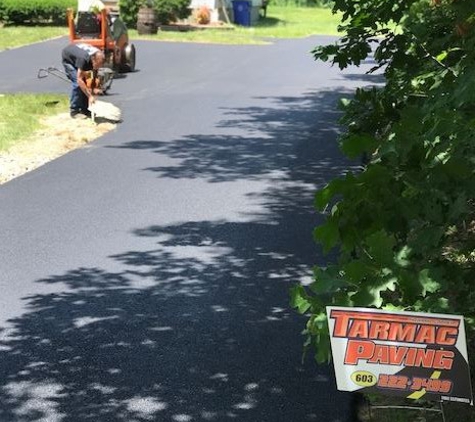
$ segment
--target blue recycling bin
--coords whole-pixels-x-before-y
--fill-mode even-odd
[[[243,26],[251,26],[251,12],[252,4],[250,1],[240,0],[235,0],[231,3],[233,3],[234,23]]]

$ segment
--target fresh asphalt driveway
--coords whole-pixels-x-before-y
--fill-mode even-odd
[[[198,422],[344,422],[352,420],[350,395],[336,391],[332,367],[316,365],[310,356],[301,364],[304,320],[289,308],[288,290],[293,283],[309,279],[312,265],[326,261],[312,239],[312,229],[322,218],[311,208],[314,190],[350,167],[336,149],[336,98],[372,81],[363,74],[370,64],[344,72],[313,60],[310,51],[317,44],[330,42],[331,38],[319,37],[296,40],[281,40],[265,46],[234,46],[136,41],[138,71],[114,81],[107,99],[122,108],[124,121],[115,130],[88,145],[0,187],[0,422],[144,422],[149,421]],[[60,66],[60,51],[67,41],[63,38],[0,53],[0,92],[69,92],[69,86],[55,77],[39,80],[35,76],[39,67]]]

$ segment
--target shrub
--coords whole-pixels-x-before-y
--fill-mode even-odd
[[[160,23],[164,24],[188,17],[190,15],[190,11],[189,7],[190,1],[188,0],[154,0],[154,7],[156,11],[158,20]]]
[[[138,11],[139,11],[140,7],[149,5],[155,9],[157,17],[159,23],[164,24],[188,17],[190,13],[189,5],[191,0],[120,0],[119,4],[120,4],[121,17],[129,28],[136,28]]]
[[[77,2],[74,0],[0,0],[0,20],[7,24],[43,23],[60,24],[66,24],[66,9],[76,7]]]
[[[306,344],[315,346],[317,361],[329,359],[329,341],[326,305],[366,307],[464,315],[471,346],[470,354],[474,353],[475,323],[475,188],[475,145],[474,141],[475,102],[473,93],[475,86],[475,22],[475,2],[395,0],[391,2],[376,0],[347,0],[335,2],[334,12],[342,13],[343,23],[339,28],[345,34],[337,43],[314,48],[314,57],[338,65],[341,69],[360,64],[364,59],[374,60],[374,69],[384,69],[385,85],[380,88],[359,88],[352,99],[342,101],[344,132],[340,140],[341,149],[351,159],[366,155],[365,164],[359,171],[349,171],[345,176],[334,179],[317,193],[315,204],[320,211],[328,210],[326,221],[315,229],[315,239],[337,257],[325,267],[319,266],[314,269],[315,281],[306,287],[295,285],[291,302],[302,313],[310,314],[305,332],[309,337]]]
[[[124,22],[128,28],[136,28],[138,11],[144,2],[135,0],[119,0],[120,13],[121,17]]]

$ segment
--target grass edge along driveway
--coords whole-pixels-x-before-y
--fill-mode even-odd
[[[266,17],[259,20],[255,26],[245,27],[234,25],[225,25],[222,29],[214,28],[192,31],[160,31],[155,35],[138,35],[137,30],[129,30],[130,39],[142,39],[162,41],[215,43],[228,44],[257,44],[268,43],[271,38],[299,38],[314,35],[338,35],[337,27],[340,21],[340,16],[332,14],[331,8],[323,8],[283,7],[270,5]],[[69,35],[67,27],[47,26],[5,26],[0,28],[0,51],[47,40],[56,37]]]

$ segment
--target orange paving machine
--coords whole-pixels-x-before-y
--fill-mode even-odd
[[[129,40],[127,27],[120,17],[118,0],[78,0],[77,13],[72,9],[67,9],[67,21],[69,29],[69,41],[73,43],[90,45],[102,50],[105,56],[105,66],[98,71],[95,79],[93,82],[93,72],[90,72],[90,77],[87,81],[88,86],[99,88],[102,93],[106,94],[111,85],[113,80],[117,73],[134,72],[136,63],[136,52],[135,47]],[[65,72],[54,67],[38,69],[38,78],[43,78],[52,75],[68,82],[68,78]]]
[[[98,81],[101,86],[106,87],[110,86],[111,80],[115,72],[132,72],[135,70],[136,58],[136,52],[135,47],[129,40],[127,28],[125,24],[120,17],[118,6],[118,1],[82,0],[78,0],[78,9],[76,14],[73,9],[67,9],[67,20],[69,31],[69,38],[71,43],[79,43],[91,45],[103,51],[106,59],[106,66],[114,72],[99,72],[103,79],[108,79]]]

